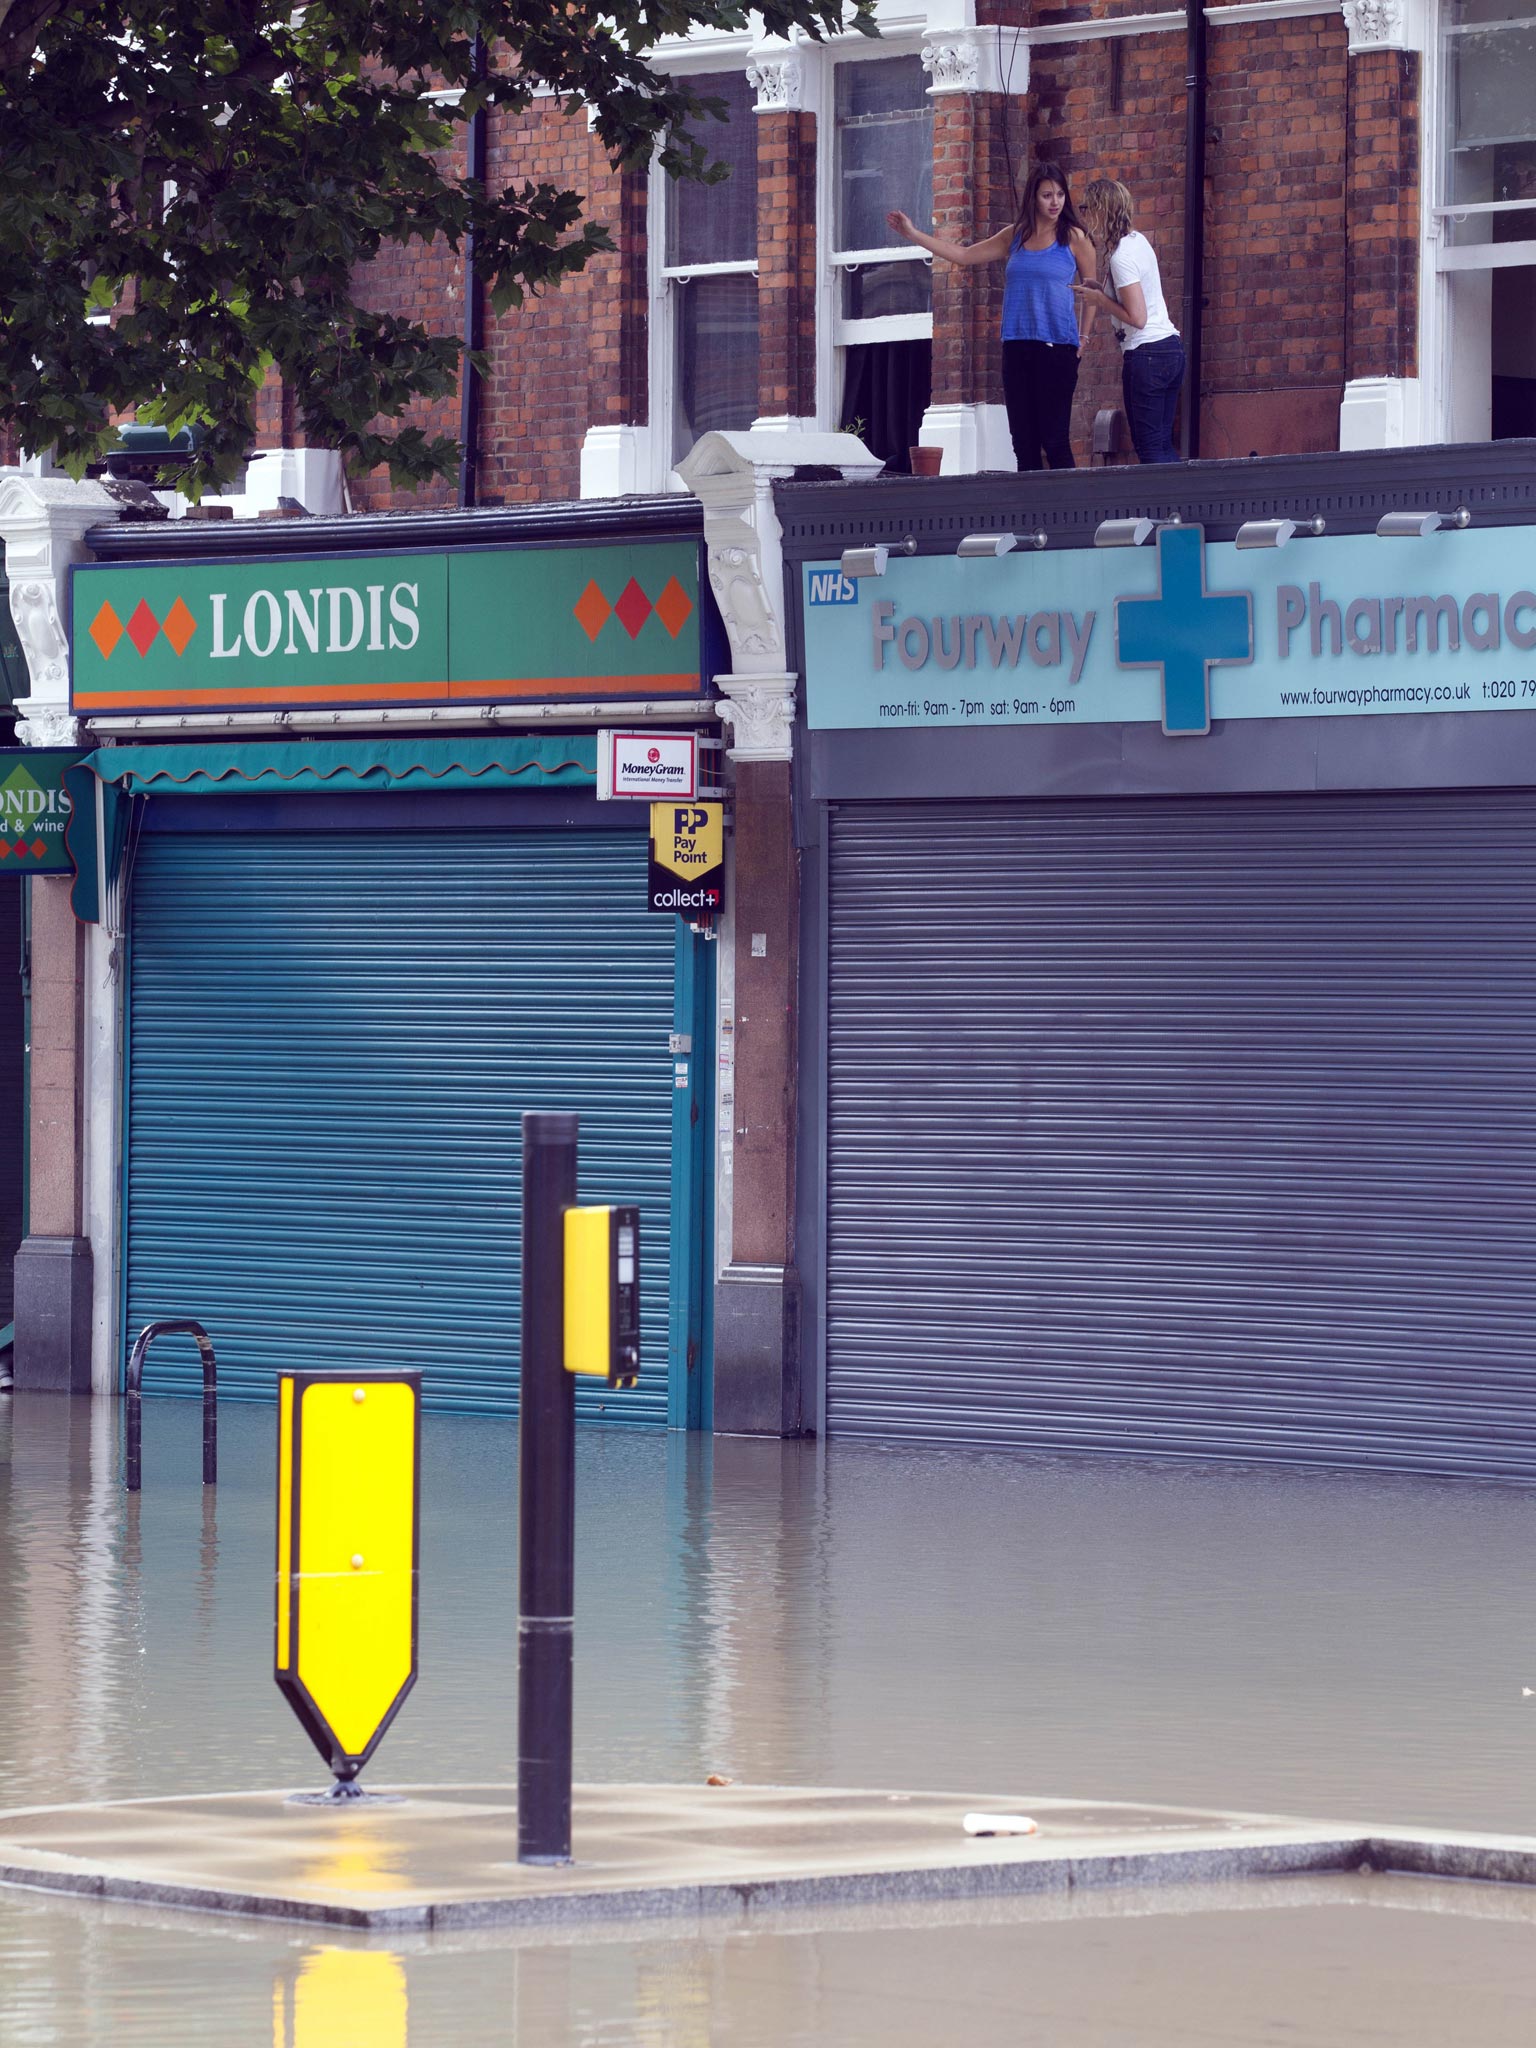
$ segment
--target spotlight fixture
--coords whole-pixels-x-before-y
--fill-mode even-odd
[[[1472,515],[1468,507],[1462,506],[1447,516],[1434,511],[1402,511],[1387,513],[1377,522],[1376,531],[1379,537],[1422,537],[1446,525],[1462,531],[1471,524]]]
[[[1282,518],[1247,521],[1240,526],[1235,537],[1235,543],[1238,548],[1283,547],[1298,533],[1319,537],[1326,531],[1326,521],[1321,515],[1308,518]]]
[[[1234,544],[1240,549],[1284,547],[1296,533],[1296,521],[1286,518],[1247,521],[1239,527]]]
[[[1140,546],[1150,538],[1154,530],[1154,521],[1144,516],[1105,520],[1097,526],[1094,537],[1094,546],[1099,547],[1126,546]]]
[[[967,535],[960,540],[955,550],[959,558],[978,558],[999,557],[1019,547],[1041,549],[1047,545],[1047,535],[1042,531],[1019,535],[1011,532]]]
[[[917,546],[914,536],[908,535],[901,541],[843,550],[840,559],[841,573],[849,579],[884,575],[889,557],[893,553],[915,555]]]

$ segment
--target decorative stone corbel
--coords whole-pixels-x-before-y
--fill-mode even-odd
[[[710,582],[730,642],[733,672],[713,679],[726,694],[719,714],[731,723],[738,742],[728,750],[732,760],[789,760],[795,677],[785,669],[784,578],[781,529],[773,499],[773,484],[803,466],[836,469],[846,479],[871,479],[883,467],[858,438],[849,434],[751,431],[707,433],[677,468],[680,476],[704,507],[704,534]]]
[[[0,539],[4,544],[14,623],[27,665],[31,694],[17,701],[17,737],[24,746],[65,746],[77,744],[79,729],[69,702],[69,648],[63,623],[68,570],[73,563],[89,559],[84,537],[92,527],[116,521],[121,508],[99,484],[9,470],[0,473]]]
[[[805,106],[806,76],[804,63],[798,46],[777,37],[769,37],[753,46],[746,70],[746,79],[757,95],[754,109],[756,113],[798,111]]]
[[[777,675],[723,675],[712,678],[716,687],[728,692],[716,705],[717,714],[732,730],[732,743],[726,751],[734,762],[789,761],[792,753],[792,733],[796,695],[796,675],[787,672]]]
[[[1030,48],[1025,31],[973,25],[930,29],[924,33],[921,63],[930,76],[929,96],[957,93],[1000,92],[1023,95],[1029,88]]]
[[[1347,30],[1349,55],[1377,49],[1425,50],[1428,31],[1427,11],[1420,0],[1343,0],[1342,10]]]

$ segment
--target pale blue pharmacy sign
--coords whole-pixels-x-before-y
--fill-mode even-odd
[[[1294,539],[1285,549],[1240,550],[1191,526],[1163,528],[1147,547],[1013,553],[999,558],[892,557],[882,578],[845,579],[836,563],[809,563],[804,569],[806,702],[810,727],[839,729],[1154,722],[1170,734],[1199,735],[1215,720],[1536,708],[1536,528],[1450,529],[1406,541],[1369,535]]]

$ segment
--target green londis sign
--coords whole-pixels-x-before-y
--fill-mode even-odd
[[[81,715],[230,710],[700,696],[701,692],[699,546],[692,540],[579,547],[508,547],[457,551],[81,566],[72,573],[72,708]]]
[[[0,873],[56,874],[74,871],[65,846],[65,832],[71,803],[62,781],[64,771],[86,757],[81,749],[0,748]]]

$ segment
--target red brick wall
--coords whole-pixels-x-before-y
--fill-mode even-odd
[[[1417,245],[1419,225],[1419,57],[1413,52],[1371,49],[1350,60],[1347,272],[1344,299],[1347,315],[1346,374],[1351,377],[1376,376],[1409,377],[1417,375]]]
[[[1341,17],[1320,16],[1244,26],[1211,34],[1210,59],[1203,453],[1212,456],[1335,448],[1345,367],[1347,112],[1351,66]]]
[[[816,120],[810,113],[775,111],[755,115],[758,183],[759,412],[765,416],[811,417],[815,412],[816,170]]]

